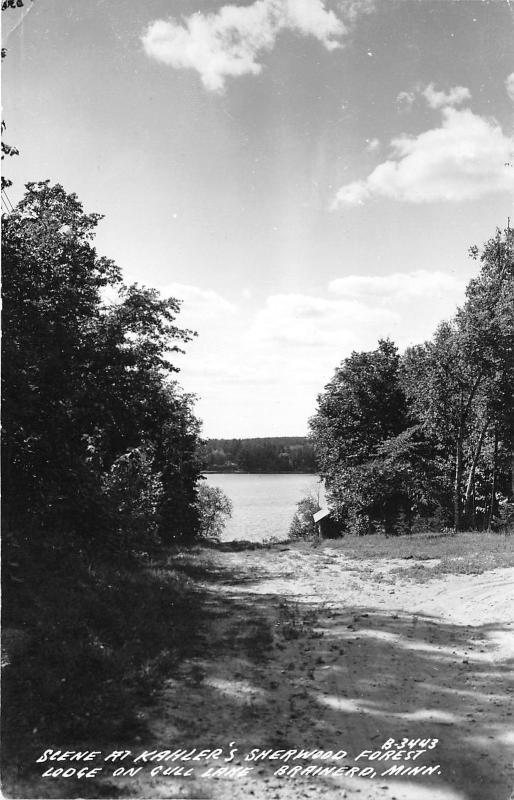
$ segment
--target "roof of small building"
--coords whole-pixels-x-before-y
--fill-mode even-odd
[[[331,509],[327,508],[323,509],[321,509],[313,515],[314,522],[318,522],[326,517],[331,513]]]

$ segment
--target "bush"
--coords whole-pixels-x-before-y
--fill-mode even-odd
[[[231,500],[227,497],[219,487],[213,487],[205,485],[201,485],[198,490],[196,506],[198,512],[200,525],[199,530],[201,536],[211,539],[219,540],[224,529],[226,521],[232,515],[233,507]]]
[[[312,494],[303,498],[298,502],[296,511],[292,520],[288,535],[292,539],[308,539],[316,536],[316,525],[314,521],[313,516],[320,508],[318,501]]]
[[[498,510],[493,520],[492,529],[506,533],[510,533],[514,532],[514,502],[510,502],[505,497],[498,502]]]
[[[162,491],[160,476],[152,473],[152,454],[144,448],[140,447],[128,451],[116,459],[103,479],[103,489],[108,501],[109,509],[113,517],[113,528],[120,545],[122,545],[127,554],[135,552],[151,552],[158,545],[158,506]]]

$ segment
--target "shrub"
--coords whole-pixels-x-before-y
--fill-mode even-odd
[[[196,505],[199,517],[200,529],[200,535],[210,539],[219,539],[224,529],[226,521],[232,515],[233,507],[231,500],[227,497],[219,487],[213,487],[205,485],[201,485],[198,490]]]
[[[290,539],[308,539],[314,537],[316,533],[316,527],[313,516],[320,508],[317,499],[312,495],[308,495],[300,500],[297,505],[297,509],[292,520],[289,532]]]
[[[128,451],[116,459],[109,470],[103,478],[103,490],[109,502],[109,509],[113,517],[113,525],[116,537],[125,550],[127,555],[133,552],[151,551],[158,545],[158,506],[162,491],[160,476],[152,473],[152,455],[148,448],[138,447]]]

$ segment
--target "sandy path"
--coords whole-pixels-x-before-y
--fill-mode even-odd
[[[235,553],[215,553],[212,557],[213,581],[205,585],[212,615],[206,636],[205,656],[184,664],[180,674],[169,680],[158,710],[151,713],[152,741],[141,743],[146,748],[233,746],[239,749],[231,765],[254,766],[249,775],[231,780],[216,778],[143,777],[129,787],[138,797],[286,800],[297,798],[412,800],[508,800],[514,784],[510,770],[514,742],[509,661],[513,654],[513,603],[514,569],[495,570],[478,576],[460,575],[418,584],[387,577],[396,564],[391,561],[350,561],[331,547],[314,551],[295,547]],[[347,750],[349,756],[341,764],[375,768],[376,776],[280,777],[273,774],[283,762],[270,759],[248,765],[243,756],[253,748]],[[440,767],[434,775],[381,775],[392,765],[414,766],[412,761],[353,760],[363,750],[378,752],[389,737],[398,742],[404,738],[438,740],[437,745],[419,757],[418,765]],[[293,762],[329,766],[335,761]]]

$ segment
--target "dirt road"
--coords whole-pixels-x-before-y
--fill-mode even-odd
[[[419,584],[393,577],[394,561],[349,561],[339,550],[295,545],[264,550],[210,554],[210,579],[205,584],[209,622],[204,634],[205,650],[168,681],[158,707],[150,712],[151,740],[141,742],[141,749],[222,748],[224,755],[237,749],[231,762],[205,760],[194,766],[195,779],[178,776],[150,775],[150,765],[125,785],[137,797],[284,800],[299,798],[382,800],[508,800],[514,785],[511,770],[514,746],[511,659],[514,654],[513,603],[514,569],[499,569],[480,575],[449,576]],[[244,777],[203,777],[206,767],[253,767]],[[335,774],[275,774],[292,767],[347,767]],[[347,751],[348,756],[297,758],[283,751],[302,750]],[[413,760],[384,756],[386,750],[401,751],[426,750]],[[244,756],[251,751],[279,751],[278,757],[249,761]],[[389,772],[392,766],[431,768],[423,774]],[[420,741],[401,747],[402,739]],[[164,768],[179,762],[163,762]]]

